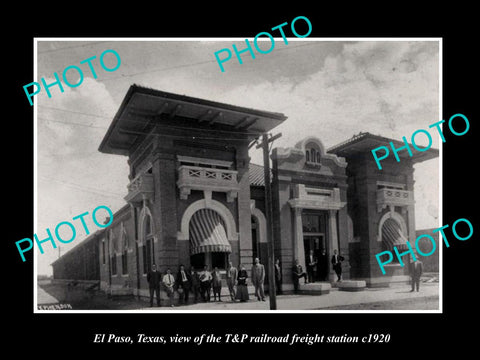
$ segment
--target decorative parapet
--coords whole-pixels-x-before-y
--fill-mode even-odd
[[[340,200],[340,188],[325,189],[309,187],[304,184],[295,184],[293,190],[293,198],[288,201],[289,205],[293,208],[320,209],[318,210],[339,210],[347,203]]]
[[[154,195],[154,183],[153,174],[143,173],[134,178],[127,186],[128,194],[123,198],[128,202],[134,205],[140,203],[145,200],[151,200]]]
[[[227,195],[227,202],[232,202],[237,196],[239,189],[237,178],[237,171],[224,169],[200,167],[196,166],[181,165],[178,169],[178,178],[177,185],[180,190],[180,199],[188,199],[191,190],[195,190],[219,192],[225,192]]]
[[[377,209],[380,213],[380,211],[388,206],[406,206],[414,204],[413,192],[405,190],[397,189],[391,189],[386,188],[382,189],[377,189]]]

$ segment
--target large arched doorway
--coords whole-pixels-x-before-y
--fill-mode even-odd
[[[260,257],[261,252],[260,245],[260,241],[259,226],[257,218],[253,215],[251,218],[251,225],[252,253],[252,258]]]
[[[204,208],[196,211],[192,216],[189,223],[190,257],[191,266],[197,269],[202,269],[205,265],[211,269],[216,267],[220,269],[226,269],[228,261],[228,256],[231,252],[231,248],[227,234],[227,227],[224,220],[220,214],[212,209]]]
[[[266,264],[268,259],[267,252],[267,235],[266,220],[265,216],[261,210],[255,207],[253,202],[253,206],[251,208],[251,228],[252,250],[252,260],[258,257],[261,263]]]
[[[408,239],[404,233],[405,229],[402,227],[402,223],[393,217],[387,217],[383,222],[381,226],[381,233],[382,251],[387,251],[394,252],[394,246],[399,251],[403,251],[408,249],[407,245]],[[394,255],[394,262],[398,262],[398,258]]]

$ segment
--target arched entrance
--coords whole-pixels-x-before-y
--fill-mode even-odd
[[[259,258],[261,263],[266,264],[268,259],[267,252],[267,235],[266,220],[265,216],[261,210],[255,207],[254,202],[251,207],[251,227],[252,235],[251,233],[252,245],[252,260],[257,257]]]
[[[404,220],[401,215],[393,211],[390,211],[383,216],[380,222],[379,227],[379,241],[381,241],[381,247],[382,251],[389,251],[393,252],[395,246],[399,252],[400,251],[407,250],[408,248],[406,244],[408,241],[408,233],[405,221]],[[394,262],[398,262],[397,256],[394,256]]]
[[[224,270],[227,266],[228,256],[231,252],[231,247],[228,240],[225,222],[218,212],[211,209],[205,208],[196,211],[192,216],[189,223],[190,257],[191,266],[197,269],[202,269],[205,265],[211,269],[217,267]]]

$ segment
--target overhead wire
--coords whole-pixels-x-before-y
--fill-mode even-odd
[[[217,62],[217,60],[205,60],[197,62],[188,64],[177,65],[169,67],[163,68],[154,69],[146,71],[138,72],[132,74],[120,75],[115,77],[101,78],[103,79],[97,78],[98,81],[102,82],[121,79],[147,74],[156,72],[160,72],[170,70],[181,68],[194,66]],[[298,45],[291,47],[286,47],[281,49],[277,49],[276,52],[286,51],[287,50],[291,50],[302,47],[318,45],[319,44],[309,42],[309,44]]]
[[[100,41],[98,42],[88,42],[90,43],[75,46],[67,47],[63,47],[55,49],[51,49],[43,51],[37,51],[37,54],[42,54],[49,53],[66,50],[76,48],[84,47],[89,46],[93,46],[99,44],[109,42],[107,41]]]
[[[101,195],[109,197],[116,198],[124,196],[124,194],[121,194],[113,192],[106,190],[101,190],[70,182],[68,182],[53,178],[40,175],[37,178],[44,181],[51,181],[63,184],[64,185],[75,188],[78,190],[93,193],[97,195]]]

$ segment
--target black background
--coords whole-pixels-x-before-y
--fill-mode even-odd
[[[37,10],[33,7],[12,13],[13,22],[2,24],[4,37],[3,67],[7,77],[7,85],[3,87],[3,130],[4,152],[3,177],[4,211],[6,215],[3,254],[3,316],[8,335],[4,342],[17,351],[34,350],[33,356],[60,357],[80,355],[94,356],[100,352],[142,356],[164,356],[166,350],[173,351],[168,356],[176,356],[186,351],[193,356],[228,357],[248,351],[249,356],[262,357],[271,356],[257,350],[268,349],[292,357],[301,350],[316,356],[334,352],[340,355],[351,350],[358,354],[389,356],[396,354],[408,356],[461,346],[462,352],[474,345],[476,304],[478,244],[478,213],[474,212],[477,195],[477,162],[473,139],[478,133],[476,122],[478,112],[472,98],[479,93],[475,85],[478,79],[476,64],[478,49],[473,33],[475,22],[470,20],[475,10],[451,4],[447,7],[424,9],[404,2],[388,6],[376,6],[357,3],[354,7],[344,2],[333,8],[318,2],[314,8],[284,4],[264,5],[264,10],[241,3],[223,3],[218,6],[204,4],[194,7],[185,3],[173,10],[162,3],[144,4],[129,2],[109,5],[107,10],[101,11],[95,3],[73,4],[71,8]],[[33,314],[33,260],[31,256],[22,264],[14,242],[33,235],[33,110],[26,99],[22,86],[33,81],[33,37],[182,37],[250,37],[300,15],[308,17],[314,29],[310,37],[443,37],[443,118],[447,120],[454,113],[463,113],[470,121],[470,130],[466,135],[458,137],[451,135],[446,125],[443,164],[443,224],[451,224],[459,218],[468,218],[474,226],[474,235],[465,242],[456,240],[447,229],[451,247],[443,250],[443,314],[184,314]],[[158,345],[93,344],[94,333],[115,333],[134,337],[138,332],[150,335],[189,335],[237,333],[283,335],[288,333],[362,336],[371,333],[391,334],[389,344],[325,344],[289,346],[283,345]]]

